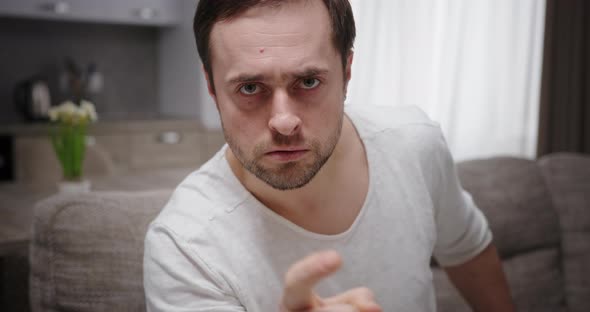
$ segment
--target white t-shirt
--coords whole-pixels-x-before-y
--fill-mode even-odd
[[[189,175],[176,189],[167,205],[149,227],[145,242],[144,265],[144,284],[148,311],[233,311],[276,312],[282,295],[284,274],[291,265],[314,251],[335,248],[343,257],[343,266],[338,272],[319,283],[315,290],[322,297],[331,296],[352,288],[365,286],[370,288],[384,311],[436,311],[430,263],[433,254],[441,265],[456,265],[471,259],[486,247],[492,238],[485,218],[459,183],[453,163],[439,126],[416,108],[346,107],[345,111],[352,121],[364,144],[369,166],[369,190],[362,209],[351,227],[339,235],[322,235],[305,230],[268,209],[246,190],[232,172],[224,155],[227,145],[198,170]]]

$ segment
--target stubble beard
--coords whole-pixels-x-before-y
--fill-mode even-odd
[[[309,152],[313,154],[311,162],[305,162],[302,160],[283,163],[271,168],[263,164],[264,153],[268,150],[268,145],[279,146],[286,146],[298,144],[303,140],[300,136],[289,137],[274,133],[271,144],[259,144],[255,146],[252,153],[253,157],[247,157],[244,151],[228,133],[224,128],[224,134],[227,142],[233,153],[245,169],[273,188],[279,190],[291,190],[300,188],[306,185],[314,178],[331,156],[337,144],[341,134],[343,114],[341,114],[338,124],[323,146],[318,140],[311,141],[309,145]]]

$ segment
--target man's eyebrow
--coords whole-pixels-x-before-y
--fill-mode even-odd
[[[308,67],[308,68],[301,69],[303,70],[287,75],[294,77],[298,79],[302,79],[315,76],[328,74],[329,70],[328,69],[324,69],[319,67]]]
[[[296,79],[302,79],[315,76],[327,74],[330,70],[318,67],[308,67],[296,72],[284,74],[284,77],[292,77]],[[229,84],[243,83],[261,81],[265,80],[266,76],[262,74],[240,74],[233,78],[228,79]]]
[[[228,83],[233,84],[237,83],[252,82],[264,80],[265,76],[261,74],[257,75],[245,74],[241,74],[237,76],[228,80]]]

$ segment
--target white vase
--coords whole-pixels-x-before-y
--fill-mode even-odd
[[[58,187],[59,193],[68,194],[72,194],[85,193],[90,192],[91,184],[89,180],[82,180],[80,181],[61,181],[58,183]]]

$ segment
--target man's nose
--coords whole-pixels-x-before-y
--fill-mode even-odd
[[[276,92],[273,95],[273,99],[271,117],[268,125],[270,129],[282,135],[287,136],[295,135],[301,128],[302,121],[296,112],[295,104],[286,92]]]

